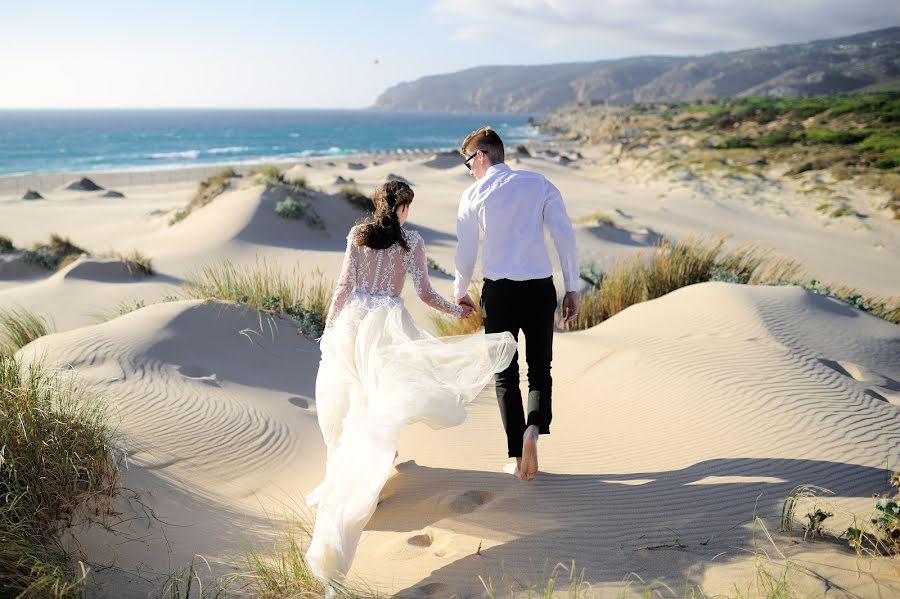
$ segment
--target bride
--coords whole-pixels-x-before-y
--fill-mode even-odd
[[[353,560],[362,531],[375,510],[380,492],[389,476],[396,453],[400,429],[405,423],[423,421],[435,428],[459,425],[465,418],[465,404],[472,401],[491,380],[493,375],[509,366],[517,347],[511,333],[435,338],[418,327],[409,314],[400,295],[407,274],[411,275],[418,296],[433,309],[462,319],[468,316],[473,308],[454,304],[441,296],[430,285],[422,235],[403,229],[415,193],[404,182],[390,181],[378,189],[374,196],[375,218],[351,229],[341,272],[330,307],[320,345],[322,354],[316,384],[317,417],[327,448],[325,479],[309,496],[306,503],[318,506],[313,535],[306,559],[314,574],[326,584],[343,580]]]

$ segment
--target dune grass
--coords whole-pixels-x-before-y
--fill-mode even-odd
[[[65,266],[87,252],[82,248],[72,243],[70,239],[54,233],[50,237],[49,242],[36,244],[30,249],[24,250],[23,259],[28,262],[36,264],[49,270],[56,270]]]
[[[610,227],[615,227],[615,221],[605,212],[599,210],[579,218],[574,221],[577,224],[603,224]]]
[[[232,179],[240,176],[233,168],[228,167],[216,174],[203,180],[198,184],[198,188],[193,197],[185,207],[177,211],[169,221],[170,226],[175,224],[190,215],[193,211],[202,207],[208,204],[227,190]]]
[[[88,392],[72,377],[58,374],[37,363],[25,365],[9,356],[0,359],[0,597],[81,597],[84,572],[83,567],[75,568],[58,541],[58,534],[73,523],[88,505],[99,513],[109,509],[109,501],[116,492],[118,469],[114,454],[113,439],[103,402]]]
[[[25,308],[0,310],[0,358],[14,355],[21,348],[38,338],[46,335],[54,330],[52,324],[45,318]]]
[[[148,276],[156,274],[153,265],[153,260],[138,250],[134,249],[127,253],[115,251],[109,251],[99,255],[99,257],[118,260],[124,264],[132,275],[137,274]]]
[[[301,273],[297,267],[287,272],[259,257],[254,265],[239,266],[227,261],[206,266],[188,275],[184,289],[186,296],[195,299],[232,301],[250,306],[260,311],[275,314],[286,314],[298,322],[301,331],[310,338],[321,337],[334,285],[318,269],[312,273]]]
[[[341,186],[340,191],[341,196],[352,205],[366,211],[371,211],[373,207],[372,199],[364,194],[356,184],[349,184]]]
[[[900,297],[885,298],[864,294],[848,287],[824,285],[819,280],[807,278],[800,263],[792,259],[777,257],[753,244],[744,245],[733,251],[724,251],[725,236],[712,238],[689,238],[683,241],[664,241],[657,247],[617,261],[609,272],[601,273],[587,266],[588,275],[581,276],[592,285],[581,294],[578,314],[574,322],[567,326],[573,330],[581,330],[595,326],[632,305],[657,298],[685,286],[708,281],[719,281],[755,285],[797,285],[815,293],[841,300],[896,324],[900,324]]]
[[[437,336],[449,336],[471,334],[475,333],[483,329],[484,325],[483,315],[479,307],[467,319],[461,319],[435,314],[430,315],[431,321],[435,329]],[[481,300],[481,285],[473,283],[470,287],[469,294],[477,306],[480,306]]]

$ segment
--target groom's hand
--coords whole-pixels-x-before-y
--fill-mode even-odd
[[[577,292],[567,292],[564,297],[562,304],[564,320],[564,323],[569,323],[575,320],[578,308],[578,297]]]
[[[465,296],[456,300],[458,305],[469,306],[473,311],[476,309],[476,305],[468,293]]]

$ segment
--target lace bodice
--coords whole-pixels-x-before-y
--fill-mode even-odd
[[[458,317],[462,316],[462,308],[446,299],[434,290],[429,279],[424,242],[419,232],[403,230],[411,250],[407,253],[398,242],[386,249],[377,250],[364,246],[357,246],[355,242],[356,226],[347,236],[347,247],[341,272],[334,293],[327,317],[326,328],[330,328],[353,293],[362,293],[374,296],[397,297],[401,293],[407,273],[411,274],[417,295],[428,305],[438,311]]]

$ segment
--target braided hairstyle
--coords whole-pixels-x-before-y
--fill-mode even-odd
[[[355,241],[358,246],[365,246],[375,249],[385,249],[390,247],[395,243],[399,243],[406,252],[410,251],[409,245],[400,223],[397,213],[397,209],[412,202],[414,193],[408,184],[400,181],[388,181],[377,190],[372,199],[375,208],[374,217],[356,228]]]

